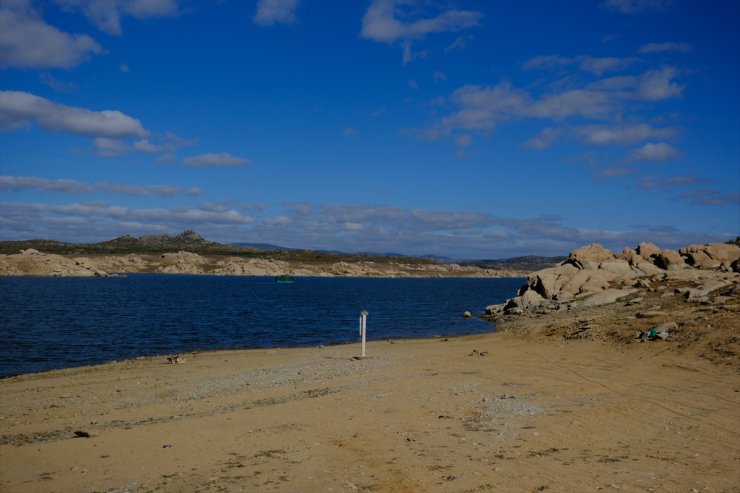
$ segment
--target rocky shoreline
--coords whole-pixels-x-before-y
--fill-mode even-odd
[[[642,243],[634,250],[627,248],[617,255],[594,243],[574,251],[560,265],[530,274],[516,296],[502,304],[487,306],[484,317],[496,321],[498,330],[514,332],[520,335],[557,337],[565,340],[586,339],[628,344],[657,340],[673,349],[690,351],[713,362],[740,365],[740,273],[740,248],[734,244],[691,245],[678,251],[662,250],[650,243]]]

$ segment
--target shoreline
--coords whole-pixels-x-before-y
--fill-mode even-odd
[[[184,355],[184,364],[169,364],[165,358],[145,358],[0,380],[1,405],[0,488],[9,491],[255,491],[528,491],[544,487],[542,491],[649,488],[659,491],[731,491],[737,485],[740,456],[740,423],[735,420],[740,403],[740,374],[738,367],[716,364],[657,343],[626,346],[606,341],[556,339],[499,332],[446,338],[367,342],[367,359],[359,359],[359,344],[287,349],[218,350]]]
[[[191,349],[181,351],[148,355],[140,355],[127,358],[111,360],[81,365],[57,368],[36,372],[23,373],[5,376],[0,376],[0,381],[12,379],[18,379],[37,376],[41,378],[52,373],[68,371],[72,373],[83,372],[87,369],[91,371],[98,367],[105,367],[110,365],[132,363],[137,361],[160,360],[165,361],[169,358],[186,358],[200,355],[217,354],[223,352],[235,353],[255,351],[284,351],[314,349],[319,350],[327,348],[332,348],[356,345],[359,347],[359,341],[313,345],[250,347],[239,348]],[[481,317],[476,317],[490,324],[495,328],[487,332],[482,332],[447,335],[442,334],[425,337],[408,337],[367,339],[367,344],[382,342],[393,344],[418,341],[439,340],[447,340],[491,334],[495,334],[496,323]]]

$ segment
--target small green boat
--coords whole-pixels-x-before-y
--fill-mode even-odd
[[[288,275],[280,275],[275,277],[275,282],[280,284],[295,283],[294,278]]]

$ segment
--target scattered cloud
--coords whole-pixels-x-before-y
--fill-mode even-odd
[[[413,80],[409,80],[408,83],[408,87],[416,91],[420,89],[420,87],[417,81]]]
[[[678,247],[699,241],[706,241],[706,237],[684,233],[672,227],[635,227],[623,230],[601,230],[566,226],[559,216],[544,216],[529,218],[509,218],[469,211],[434,211],[383,206],[318,205],[301,203],[290,205],[287,210],[278,215],[268,215],[248,227],[249,236],[260,241],[290,246],[351,251],[402,252],[412,254],[454,254],[471,258],[497,258],[531,253],[564,254],[587,243],[597,242],[619,252],[625,246],[633,246],[642,241],[650,241],[669,247]]]
[[[630,174],[634,172],[634,169],[626,166],[611,165],[607,165],[599,169],[595,174],[599,178],[609,179]]]
[[[633,15],[654,12],[663,12],[669,10],[674,0],[603,0],[601,4],[604,8],[624,14],[629,14]]]
[[[0,192],[14,192],[29,190],[75,195],[91,194],[100,192],[136,196],[150,196],[171,197],[179,195],[196,196],[202,194],[202,189],[194,187],[186,188],[170,185],[138,185],[104,182],[98,182],[91,184],[69,179],[54,179],[25,176],[0,176]]]
[[[447,79],[447,75],[444,72],[440,71],[434,71],[432,75],[433,77],[434,82],[439,82],[443,81]]]
[[[361,36],[368,39],[378,42],[392,43],[399,40],[420,39],[431,33],[454,32],[474,27],[478,25],[483,16],[481,12],[465,10],[449,9],[442,12],[435,16],[418,18],[414,20],[408,20],[413,15],[409,10],[402,8],[409,3],[398,0],[373,0],[363,18]]]
[[[682,193],[677,197],[680,199],[688,200],[691,205],[706,206],[723,206],[736,204],[740,204],[740,193],[725,193],[716,189],[703,189],[705,190],[687,191]]]
[[[276,24],[292,24],[297,22],[297,18],[295,14],[299,0],[259,0],[257,6],[256,12],[253,18],[253,22],[259,25],[268,26]]]
[[[33,9],[30,1],[17,0],[0,2],[0,68],[72,68],[86,61],[93,55],[104,53],[103,48],[93,39],[87,35],[66,33],[46,23],[41,16]]]
[[[668,42],[661,43],[651,43],[643,45],[639,48],[638,52],[642,54],[649,54],[660,53],[668,51],[672,51],[684,53],[691,51],[692,48],[690,44],[686,43]]]
[[[600,76],[607,72],[623,70],[639,62],[639,59],[631,57],[624,58],[612,57],[593,57],[584,55],[573,57],[565,57],[554,55],[542,55],[531,58],[523,64],[523,69],[551,69],[572,66],[576,66],[581,70],[595,75]]]
[[[239,241],[246,237],[253,241],[316,249],[337,249],[350,252],[370,251],[385,252],[391,251],[419,255],[429,254],[456,255],[469,258],[497,258],[530,254],[552,255],[564,254],[584,244],[596,242],[616,251],[648,240],[669,249],[719,239],[684,232],[669,226],[636,226],[619,230],[583,228],[566,225],[560,217],[552,215],[520,218],[504,217],[472,211],[441,211],[401,208],[390,206],[325,205],[304,203],[288,204],[279,210],[266,209],[257,204],[207,203],[192,207],[150,208],[132,208],[101,202],[58,204],[4,202],[0,225],[5,237],[11,239],[50,237],[62,240],[100,241],[124,234],[173,233],[193,228],[207,238],[219,241]],[[121,187],[120,192],[138,192]],[[731,196],[719,200],[733,200]]]
[[[412,43],[409,41],[402,42],[403,53],[402,51],[402,62],[404,66],[411,62],[418,59],[422,59],[426,58],[429,54],[429,50],[412,51]]]
[[[346,138],[356,138],[358,134],[358,132],[356,128],[350,127],[348,127],[343,130],[342,135]]]
[[[665,178],[653,175],[650,175],[645,177],[638,183],[638,187],[644,189],[652,189],[671,190],[682,187],[691,186],[703,183],[705,180],[692,175],[681,175]]]
[[[94,111],[83,108],[59,104],[26,92],[14,91],[0,91],[0,129],[9,130],[16,129],[36,124],[47,130],[96,137],[115,138],[142,137],[148,134],[139,121],[118,111],[109,110],[101,111]]]
[[[563,132],[559,129],[551,127],[545,127],[539,134],[528,140],[524,144],[524,146],[530,148],[538,150],[543,150],[552,146],[558,139]]]
[[[225,152],[221,153],[208,153],[184,158],[183,163],[188,166],[195,167],[225,167],[244,166],[250,164],[250,160],[243,158],[237,157]]]
[[[122,34],[121,21],[123,17],[128,16],[141,20],[162,17],[172,17],[180,14],[176,0],[55,0],[63,9],[72,10],[79,10],[99,29],[107,34],[120,36]]]
[[[119,67],[119,72],[126,74],[130,73],[130,69],[128,65],[126,64],[120,64]]]
[[[514,120],[531,119],[545,119],[559,122],[571,118],[581,120],[611,120],[625,111],[631,101],[648,102],[680,97],[684,88],[673,80],[680,72],[671,66],[655,70],[649,70],[639,75],[606,78],[593,82],[580,82],[581,86],[568,85],[565,89],[558,85],[546,89],[539,95],[514,86],[508,80],[492,86],[467,85],[455,90],[449,98],[455,107],[452,113],[437,117],[431,128],[419,130],[406,130],[406,134],[415,138],[436,139],[450,136],[456,130],[490,133],[500,123]],[[580,126],[575,133],[583,140],[594,144],[599,143],[637,142],[649,138],[668,138],[675,134],[675,129],[656,129],[646,125],[627,125],[610,129],[604,126]],[[534,140],[530,143],[535,146],[545,144],[544,140]]]
[[[659,162],[665,161],[671,159],[677,158],[682,156],[681,152],[669,144],[662,142],[655,143],[649,142],[631,152],[626,158],[626,162],[638,162],[642,161]]]
[[[0,192],[17,191],[28,189],[38,190],[36,191],[70,194],[85,194],[92,193],[96,190],[94,186],[74,180],[66,179],[52,179],[23,176],[8,176],[4,175],[0,177]]]
[[[99,189],[113,195],[118,195],[139,196],[143,197],[152,196],[158,196],[164,198],[174,197],[179,195],[194,196],[202,195],[202,189],[195,187],[184,188],[171,185],[145,185],[147,186],[125,184],[105,182],[98,182],[94,185]]]
[[[57,92],[68,94],[73,93],[77,91],[77,87],[75,84],[62,81],[52,76],[47,73],[43,73],[39,75],[39,80],[44,84],[52,89]]]
[[[612,144],[629,145],[641,142],[649,139],[656,138],[664,139],[674,137],[678,131],[674,128],[655,128],[647,124],[624,124],[622,125],[593,125],[581,126],[574,129],[574,134],[584,143],[592,145],[608,145]]]

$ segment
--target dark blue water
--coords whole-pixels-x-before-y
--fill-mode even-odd
[[[190,350],[308,346],[355,342],[358,337],[358,317],[362,308],[369,311],[367,326],[368,339],[422,337],[490,332],[493,328],[491,324],[477,318],[463,319],[463,311],[481,313],[486,305],[500,302],[514,295],[523,279],[392,279],[360,278],[297,278],[294,284],[276,284],[272,278],[163,275],[132,275],[125,277],[93,278],[45,278],[11,277],[0,278],[0,377],[98,363],[147,355],[166,354]]]

